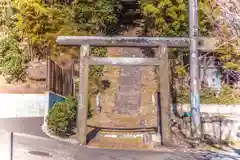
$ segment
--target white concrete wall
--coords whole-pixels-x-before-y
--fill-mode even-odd
[[[0,146],[0,159],[3,160],[11,160],[11,155],[13,155],[13,148],[12,143],[13,145],[12,141],[13,142],[12,134],[7,132],[1,131],[0,132],[1,141]]]
[[[200,107],[200,111],[201,113],[218,114],[235,115],[239,115],[240,117],[240,104],[232,105],[226,105],[210,104],[201,104]],[[189,112],[190,110],[190,104],[185,104],[181,105],[177,105],[178,109],[182,110],[184,112]]]
[[[43,117],[45,114],[45,108],[47,108],[48,104],[48,94],[6,94],[0,93],[0,105],[1,109],[0,114],[0,118],[7,118],[26,117]]]

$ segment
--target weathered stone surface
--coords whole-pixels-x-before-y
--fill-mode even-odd
[[[156,94],[157,88],[157,82],[155,77],[154,66],[149,66],[147,67],[141,67],[142,74],[141,81],[141,94],[143,98],[141,100],[141,104],[140,113],[143,114],[153,114],[156,112],[157,106],[157,98]],[[156,116],[155,117],[156,119]]]
[[[139,113],[140,109],[141,99],[140,88],[141,90],[141,71],[139,66],[121,66],[120,70],[119,85],[119,86],[116,92],[116,96],[114,112],[117,114],[135,115]],[[125,57],[132,57],[133,55],[137,57],[141,57],[141,50],[137,48],[121,48],[120,51],[122,56]]]
[[[103,91],[102,90],[100,101],[102,108],[102,113],[113,113],[121,115],[155,114],[156,108],[156,94],[157,86],[155,77],[154,66],[143,67],[139,66],[119,66],[121,67],[113,66],[104,66],[103,79],[109,81],[111,84],[109,88]],[[154,53],[151,49],[133,48],[120,48],[108,47],[108,57],[154,57]],[[125,36],[137,36],[137,29],[126,31]],[[153,98],[154,97],[155,104],[153,107]]]
[[[103,75],[102,79],[105,81],[109,82],[110,85],[104,90],[101,93],[100,99],[101,113],[107,113],[112,114],[115,106],[115,93],[117,89],[119,82],[118,83],[119,71],[119,67],[117,66],[105,66],[104,69]]]
[[[239,141],[240,139],[240,134],[239,136],[240,130],[240,125],[239,116],[229,116],[220,115],[222,116],[216,115],[212,115],[205,113],[202,115],[201,121],[203,134],[208,136],[211,137],[215,138],[220,141]],[[190,119],[191,118],[185,118],[185,119],[183,122],[182,127],[183,129],[185,134],[190,136],[190,135],[189,131],[191,130]]]
[[[31,61],[33,62],[29,63],[27,70],[28,79],[29,78],[33,80],[46,80],[47,75],[47,71],[46,67],[47,69],[46,61],[41,61],[37,62]]]

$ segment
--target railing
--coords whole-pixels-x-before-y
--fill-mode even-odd
[[[73,79],[74,75],[74,69],[73,64],[71,68],[65,69],[61,67],[52,60],[48,60],[48,89],[51,91],[63,96],[68,96],[73,95],[74,89],[74,83]]]

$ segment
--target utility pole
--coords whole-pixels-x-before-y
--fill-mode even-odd
[[[199,63],[198,58],[199,56],[197,48],[198,25],[198,4],[197,0],[188,0],[189,8],[189,34],[190,44],[189,48],[190,56],[190,76],[191,78],[190,83],[191,109],[192,117],[191,115],[192,129],[192,136],[198,138],[200,138],[201,134],[201,129],[200,110],[200,105],[199,86]]]

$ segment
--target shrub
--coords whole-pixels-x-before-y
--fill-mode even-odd
[[[65,101],[58,102],[51,108],[47,117],[47,121],[48,129],[55,134],[59,136],[66,136],[72,133],[73,125],[74,124],[76,120],[77,106],[77,100],[73,97],[67,97]]]
[[[220,93],[218,97],[217,98],[214,94],[214,91],[208,88],[203,88],[200,92],[200,103],[203,104],[240,104],[240,96],[239,92],[238,92],[226,85],[223,85],[220,91]],[[190,97],[189,90],[185,88],[182,87],[177,93],[176,95],[177,103],[180,104],[189,104],[190,102]]]
[[[18,48],[18,44],[15,38],[11,35],[10,34],[7,38],[0,42],[0,70],[1,74],[3,74],[8,82],[10,83],[14,80],[16,79],[20,79],[24,72],[23,60],[23,56],[21,53],[20,49]]]

